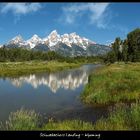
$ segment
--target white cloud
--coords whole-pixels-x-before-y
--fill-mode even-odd
[[[4,13],[11,12],[16,15],[26,14],[29,13],[38,11],[41,7],[42,6],[38,3],[8,3],[6,4],[2,4],[1,9],[1,13]]]
[[[65,21],[70,24],[75,22],[76,18],[79,18],[81,16],[85,16],[83,15],[87,12],[89,12],[88,15],[89,20],[90,18],[90,23],[93,24],[97,25],[97,27],[102,28],[104,28],[106,24],[105,21],[106,23],[106,18],[108,14],[107,13],[107,9],[109,5],[109,3],[84,3],[80,4],[73,4],[70,6],[63,7],[63,9],[65,17]]]

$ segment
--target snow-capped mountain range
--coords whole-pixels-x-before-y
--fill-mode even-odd
[[[88,39],[84,37],[81,37],[74,32],[74,33],[59,35],[56,30],[53,30],[48,36],[44,38],[41,38],[37,35],[36,34],[34,35],[29,39],[25,41],[22,37],[23,36],[19,35],[10,40],[8,43],[4,44],[5,46],[10,48],[13,47],[20,47],[28,49],[38,50],[47,51],[56,51],[64,55],[73,55],[71,56],[80,55],[94,55],[103,54],[109,51],[110,50],[108,46],[96,44],[95,42]]]

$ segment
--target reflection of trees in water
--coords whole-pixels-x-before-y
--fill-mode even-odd
[[[73,69],[75,70],[70,70],[56,73],[52,73],[48,74],[47,73],[41,74],[35,74],[27,76],[23,76],[18,78],[14,78],[10,79],[13,85],[17,87],[21,87],[22,85],[26,83],[32,85],[34,88],[38,88],[38,86],[43,85],[44,85],[48,86],[51,90],[51,91],[55,93],[59,88],[70,89],[75,90],[73,89],[80,87],[78,86],[83,85],[87,83],[88,81],[88,72],[83,69]]]

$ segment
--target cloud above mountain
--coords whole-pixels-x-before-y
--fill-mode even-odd
[[[27,2],[23,3],[8,3],[0,3],[0,44],[3,44],[18,34],[21,34],[26,40],[30,37],[35,33],[41,37],[46,36],[54,29],[58,30],[61,34],[75,32],[82,36],[90,39],[91,40],[95,40],[97,43],[106,44],[106,40],[113,40],[118,36],[124,39],[126,38],[128,32],[129,32],[135,28],[139,27],[140,11],[140,4],[136,3],[101,3],[103,2],[97,3],[94,2],[90,3],[83,2],[85,3],[72,2],[70,3],[61,2],[63,3],[46,3],[48,2],[40,3],[31,3]]]
[[[37,3],[9,3],[5,4],[2,4],[1,7],[1,11],[0,9],[1,13],[6,13],[11,12],[15,15],[24,15],[28,13],[35,12],[41,9],[42,5],[41,7],[41,4]]]
[[[88,16],[89,20],[90,18],[90,23],[95,25],[100,28],[104,28],[106,24],[105,21],[106,23],[106,18],[108,14],[107,11],[109,4],[110,3],[85,3],[87,4],[81,3],[83,4],[73,4],[70,6],[66,6],[62,8],[62,9],[64,13],[65,19],[66,22],[70,24],[75,23],[75,22],[77,18],[85,16],[85,13],[87,12],[89,13]]]

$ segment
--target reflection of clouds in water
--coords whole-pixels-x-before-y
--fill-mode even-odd
[[[35,74],[28,76],[23,76],[18,78],[14,78],[10,79],[13,85],[17,87],[20,87],[25,83],[32,85],[34,88],[38,88],[40,85],[44,85],[48,86],[51,90],[52,92],[56,93],[59,88],[69,89],[73,90],[77,88],[81,85],[85,85],[88,81],[88,73],[82,69],[75,69],[77,70],[66,71],[58,73],[46,74]]]

